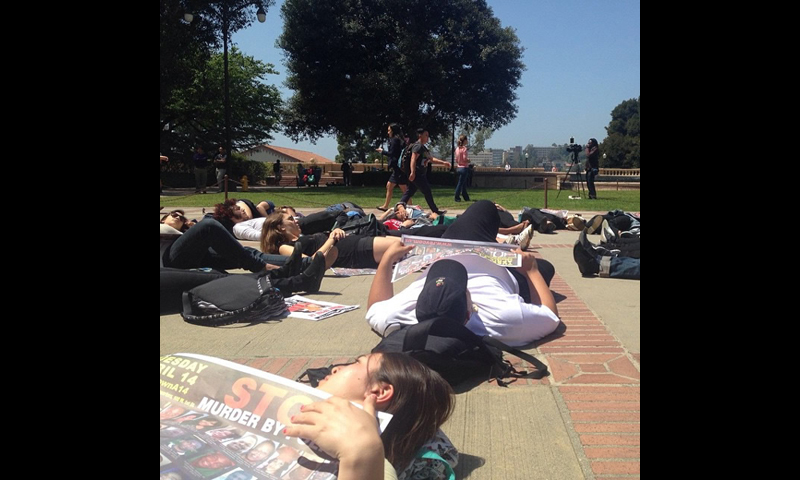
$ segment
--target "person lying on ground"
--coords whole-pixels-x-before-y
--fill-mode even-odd
[[[373,353],[359,356],[352,364],[334,366],[316,388],[334,395],[328,399],[303,406],[283,432],[286,436],[303,438],[314,442],[324,451],[339,461],[338,480],[383,480],[388,470],[392,475],[399,471],[402,478],[437,478],[420,473],[420,462],[415,462],[418,452],[434,439],[441,439],[452,454],[453,463],[457,462],[457,452],[440,428],[453,412],[455,398],[452,388],[439,374],[406,354],[398,353]],[[376,410],[391,413],[393,417],[381,435],[375,416]],[[363,409],[354,406],[351,402],[362,405]]]
[[[266,253],[287,255],[298,240],[303,248],[303,254],[309,256],[317,252],[322,252],[326,259],[326,265],[330,267],[351,268],[377,268],[379,262],[384,253],[391,245],[399,242],[399,238],[391,237],[356,235],[346,235],[344,231],[339,228],[332,230],[330,234],[319,233],[304,235],[300,226],[293,216],[287,213],[275,213],[265,220],[262,228],[261,243],[261,250]]]
[[[458,216],[447,216],[434,213],[427,213],[418,206],[409,206],[399,201],[394,208],[388,210],[381,217],[388,229],[387,235],[394,236],[411,235],[441,238],[449,225],[455,222]],[[533,236],[533,229],[526,229],[529,224],[525,221],[509,228],[499,226],[496,238],[497,243],[503,243],[520,245],[522,250],[527,249]],[[400,224],[392,223],[392,220],[397,220]],[[396,225],[398,229],[392,229]],[[503,208],[498,205],[498,209]]]
[[[479,335],[489,335],[511,346],[522,346],[552,333],[559,324],[558,309],[549,286],[555,272],[554,266],[546,260],[535,258],[534,253],[516,250],[522,257],[522,266],[514,268],[504,268],[478,255],[465,254],[448,257],[435,262],[403,291],[395,293],[391,282],[392,263],[400,260],[413,247],[394,244],[385,254],[378,268],[369,293],[366,319],[372,329],[381,336],[386,336],[403,324],[411,324],[437,316],[447,316],[460,323]],[[491,241],[499,225],[499,216],[493,202],[481,200],[470,206],[445,232],[444,237],[458,240]]]
[[[366,217],[366,213],[358,206],[350,202],[332,205],[324,210],[300,217],[292,206],[282,206],[279,212],[291,215],[296,221],[306,235],[318,233],[330,233],[338,223],[341,226],[346,225],[348,221]],[[233,226],[232,231],[236,238],[244,240],[259,241],[266,216],[237,222]]]
[[[607,221],[603,221],[601,225],[601,238],[608,241],[598,246],[590,242],[587,237],[588,228],[584,229],[580,234],[573,247],[573,257],[578,266],[580,273],[585,277],[592,277],[596,275],[604,277],[640,280],[639,238],[628,239],[636,244],[626,243],[617,243],[608,240],[618,240]],[[625,249],[610,248],[622,245]]]

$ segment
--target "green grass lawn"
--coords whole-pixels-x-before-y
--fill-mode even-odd
[[[228,198],[245,198],[257,203],[263,200],[270,200],[278,206],[289,205],[299,208],[319,208],[345,201],[356,203],[366,209],[370,209],[382,204],[385,197],[385,187],[348,187],[292,188],[291,187],[260,192],[231,192]],[[598,200],[580,199],[569,199],[570,195],[577,195],[578,191],[564,190],[549,190],[546,208],[567,210],[574,214],[584,211],[610,211],[618,209],[629,212],[640,212],[640,190],[597,190]],[[545,208],[544,190],[471,188],[470,193],[471,200],[488,199],[500,204],[512,212],[526,206],[533,208]],[[193,194],[182,196],[161,196],[160,206],[166,207],[210,207],[224,200],[224,193],[212,193],[210,189],[205,195]],[[441,187],[433,186],[433,197],[441,209],[466,209],[472,202],[455,202],[453,198],[454,187]],[[423,195],[418,191],[411,201],[428,209]],[[399,188],[395,188],[392,203],[399,201],[402,194]]]

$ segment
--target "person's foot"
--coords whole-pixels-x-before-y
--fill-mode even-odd
[[[454,200],[456,202],[461,202],[461,199],[457,197],[455,197]]]
[[[380,206],[377,206],[376,208],[381,211],[384,212],[388,210],[388,208]]]
[[[573,257],[578,266],[580,272],[582,276],[589,277],[599,273],[599,260],[595,256],[588,252],[580,242],[580,239],[574,244],[573,251]]]
[[[529,224],[521,233],[517,235],[513,234],[507,236],[505,243],[510,244],[514,244],[519,245],[521,250],[526,250],[528,247],[532,238],[534,235],[533,226]]]
[[[552,221],[548,220],[545,220],[539,224],[538,229],[539,232],[544,234],[551,233],[555,230],[555,225]]]
[[[526,250],[530,244],[530,243],[534,235],[533,225],[529,225],[519,234],[518,239],[518,244],[521,250]]]
[[[586,230],[588,234],[593,234],[598,233],[602,225],[604,218],[602,215],[595,215],[587,222],[585,231]]]
[[[617,239],[616,233],[610,226],[607,220],[603,220],[600,234],[601,236],[601,243],[615,243]]]
[[[301,285],[304,291],[308,293],[315,293],[319,291],[324,274],[327,269],[325,263],[325,257],[321,252],[317,252],[314,257],[310,266],[300,274],[302,281]]]
[[[469,196],[465,195],[463,197],[464,200],[469,202],[470,201],[471,201]]]
[[[447,213],[447,210],[440,210],[434,213],[437,213],[439,215],[443,215]]]
[[[590,242],[587,237],[587,231],[585,230],[579,233],[579,237],[576,243],[579,243],[584,249],[587,253],[593,257],[602,256],[617,256],[621,253],[619,249],[610,249],[606,247],[596,245]]]

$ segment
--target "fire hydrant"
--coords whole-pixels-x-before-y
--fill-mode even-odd
[[[246,175],[243,175],[240,180],[242,189],[243,193],[244,192],[248,191],[248,180]]]

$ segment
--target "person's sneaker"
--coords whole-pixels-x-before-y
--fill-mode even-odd
[[[454,197],[454,201],[457,202],[461,202],[461,199],[456,197],[455,199]]]
[[[533,225],[530,225],[524,229],[517,237],[517,243],[522,251],[526,250],[530,244],[531,240],[534,235]]]
[[[578,266],[580,273],[584,276],[592,276],[599,273],[599,268],[600,264],[597,258],[586,250],[579,240],[574,244],[573,251],[573,257]]]
[[[601,232],[600,231],[601,239],[601,243],[616,243],[616,235],[614,231],[610,226],[607,220],[604,219],[602,223]]]
[[[586,225],[586,229],[588,234],[594,234],[599,232],[603,222],[605,218],[601,215],[594,215],[589,221]]]

